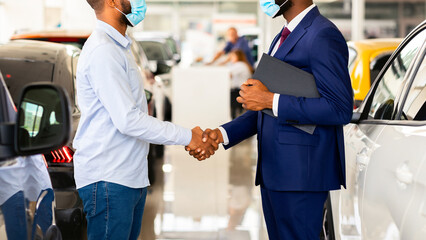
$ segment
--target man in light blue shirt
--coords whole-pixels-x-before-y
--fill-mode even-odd
[[[130,49],[131,39],[125,34],[128,25],[133,26],[143,20],[147,6],[143,0],[86,0],[95,11],[98,20],[96,28],[87,41],[82,51],[77,68],[77,96],[82,115],[74,141],[75,152],[74,159],[74,168],[76,185],[83,202],[88,224],[88,239],[136,239],[139,235],[146,194],[146,188],[149,184],[147,166],[147,157],[149,149],[149,143],[187,146],[192,149],[202,147],[204,151],[211,153],[217,149],[217,144],[212,141],[208,144],[201,143],[202,130],[198,127],[191,130],[149,116],[142,78]]]

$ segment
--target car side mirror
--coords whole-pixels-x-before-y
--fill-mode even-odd
[[[43,153],[59,148],[66,144],[70,137],[71,123],[69,103],[69,99],[65,91],[61,87],[47,83],[45,84],[34,84],[26,86],[23,91],[19,103],[17,119],[15,126],[15,150],[18,155],[29,155]]]

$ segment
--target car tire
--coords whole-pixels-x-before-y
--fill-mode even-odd
[[[323,240],[335,240],[335,236],[333,219],[332,210],[331,204],[330,195],[329,195],[324,205],[323,212],[323,218],[322,227],[320,235],[320,239]]]

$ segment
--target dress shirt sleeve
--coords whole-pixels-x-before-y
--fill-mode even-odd
[[[173,145],[188,145],[192,138],[192,131],[169,122],[164,122],[150,116],[138,107],[132,93],[131,87],[129,83],[129,77],[127,73],[128,65],[126,57],[120,49],[114,45],[110,44],[103,44],[92,51],[90,59],[90,65],[86,73],[92,87],[96,95],[109,114],[109,116],[104,116],[111,118],[112,123],[122,134],[134,137],[144,141],[156,144]]]
[[[272,108],[274,116],[277,117],[278,117],[278,110],[279,100],[280,94],[275,93],[274,95],[273,102],[273,108]]]
[[[220,131],[222,135],[222,137],[224,141],[223,145],[225,145],[225,146],[229,144],[229,140],[226,130],[222,127],[218,127],[218,128]]]

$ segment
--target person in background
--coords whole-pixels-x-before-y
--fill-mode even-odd
[[[230,62],[229,66],[231,73],[231,95],[230,99],[231,107],[231,115],[234,120],[243,110],[242,105],[237,102],[236,99],[239,96],[240,86],[251,77],[254,71],[253,67],[249,63],[243,51],[238,49],[230,52],[229,56]]]
[[[254,66],[254,60],[252,55],[251,54],[251,50],[249,46],[247,41],[244,36],[239,37],[238,34],[237,29],[233,27],[232,27],[227,30],[226,37],[228,41],[227,44],[223,50],[218,52],[214,57],[213,60],[207,65],[210,65],[214,63],[220,58],[224,55],[230,53],[231,51],[239,49],[239,50],[243,51],[245,55],[247,60],[250,64],[252,66]],[[229,56],[224,62],[220,63],[222,65],[227,64],[230,60]]]

